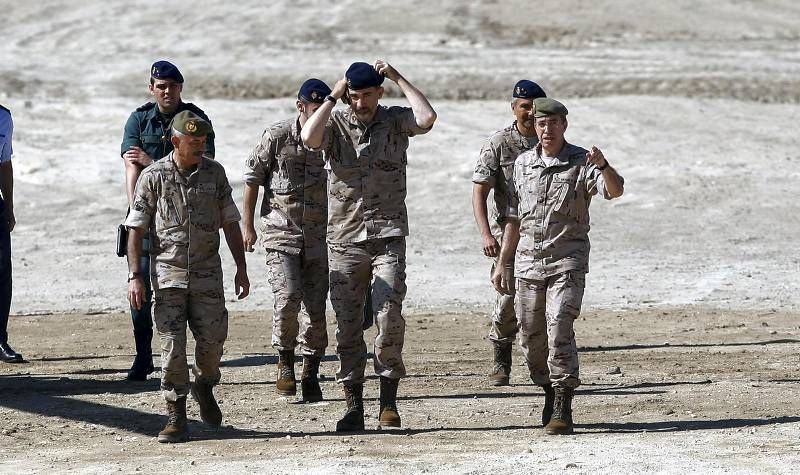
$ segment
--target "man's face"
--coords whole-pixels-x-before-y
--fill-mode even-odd
[[[191,165],[199,163],[206,150],[206,146],[207,136],[194,136],[184,135],[180,136],[174,135],[172,138],[172,142],[175,149],[184,161]]]
[[[357,117],[363,123],[367,123],[371,122],[377,110],[379,101],[382,96],[384,91],[383,87],[371,87],[366,89],[354,90],[348,89],[348,94],[350,102],[350,107]]]
[[[544,148],[549,148],[552,146],[559,146],[564,141],[564,134],[568,125],[565,117],[553,115],[553,116],[540,117],[534,119],[535,130],[540,142]]]
[[[177,107],[180,102],[180,97],[183,85],[171,79],[154,79],[150,87],[150,91],[160,109],[164,111],[171,111],[177,108]]]
[[[306,102],[299,99],[296,103],[297,108],[300,114],[304,121],[309,119],[314,113],[322,104],[310,102]]]
[[[534,111],[533,103],[533,99],[527,99],[515,98],[512,104],[512,110],[518,123],[528,129],[534,128],[534,119],[533,115]]]

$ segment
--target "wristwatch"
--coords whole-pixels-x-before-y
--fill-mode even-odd
[[[338,99],[331,95],[327,95],[325,98],[326,101],[330,101],[336,104],[337,100]]]
[[[141,277],[142,273],[140,272],[129,272],[128,275],[128,282],[132,282],[131,281],[140,277]]]

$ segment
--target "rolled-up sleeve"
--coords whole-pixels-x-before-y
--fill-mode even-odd
[[[598,194],[607,200],[611,200],[613,197],[607,192],[606,183],[601,171],[595,166],[591,165],[588,171],[586,184],[587,193],[590,195]],[[620,176],[621,180],[624,186],[624,178]]]
[[[490,141],[488,141],[482,148],[473,173],[472,182],[478,184],[486,184],[492,187],[496,186],[496,173],[499,167],[499,156],[498,152]]]
[[[217,199],[219,204],[221,225],[225,225],[232,222],[237,222],[241,220],[241,216],[237,207],[232,197],[232,189],[225,174],[221,173],[218,181],[217,190]]]
[[[134,146],[139,147],[143,146],[140,135],[141,134],[138,117],[134,112],[129,117],[125,125],[124,129],[120,155],[122,155],[132,147]]]
[[[418,125],[412,109],[407,107],[393,107],[397,112],[397,122],[399,125],[400,131],[410,136],[421,135],[429,132],[432,128],[432,126],[428,128],[423,128]]]
[[[143,172],[138,179],[131,208],[124,224],[129,228],[136,228],[145,230],[149,229],[157,206],[157,198],[153,186],[153,174],[145,172]]]
[[[273,163],[274,159],[273,147],[274,141],[268,130],[265,130],[259,142],[251,152],[247,159],[243,178],[245,183],[252,185],[260,186],[266,184],[268,172]]]

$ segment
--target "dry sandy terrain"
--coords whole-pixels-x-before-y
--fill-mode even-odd
[[[791,472],[800,448],[798,326],[800,277],[798,179],[800,76],[800,6],[791,0],[645,2],[629,0],[510,2],[373,2],[369,7],[353,1],[193,2],[159,5],[145,1],[24,2],[0,0],[4,21],[0,66],[0,101],[15,111],[16,228],[14,232],[14,298],[10,328],[13,344],[31,360],[27,366],[0,366],[0,471],[154,471],[166,468],[351,472],[470,472],[571,469],[576,472]],[[306,407],[272,395],[274,360],[269,341],[270,296],[264,275],[263,252],[247,256],[254,293],[246,300],[228,305],[234,313],[221,393],[229,427],[219,433],[206,433],[198,422],[191,428],[200,441],[180,447],[160,447],[152,438],[164,423],[156,380],[137,386],[118,382],[133,352],[124,296],[125,263],[113,255],[115,226],[124,218],[123,168],[118,155],[122,127],[130,111],[146,101],[147,67],[158,58],[174,60],[187,78],[183,97],[200,105],[215,123],[218,159],[226,168],[240,203],[244,159],[266,125],[292,114],[294,92],[303,79],[315,75],[333,84],[351,61],[385,58],[428,94],[440,117],[432,133],[413,140],[409,153],[408,365],[413,376],[401,387],[405,432],[339,437],[329,432],[343,405],[332,381],[324,386],[332,401]],[[533,78],[570,108],[569,141],[600,147],[626,180],[625,197],[593,204],[592,257],[583,316],[577,328],[585,382],[576,404],[579,435],[546,439],[534,425],[540,396],[516,368],[511,389],[492,389],[483,383],[489,351],[486,317],[492,295],[469,204],[471,170],[484,137],[512,120],[507,99],[514,81]],[[390,84],[388,103],[404,103]],[[337,365],[332,357],[322,368],[329,377]],[[223,248],[225,270],[233,267]],[[605,374],[618,365],[623,375]]]

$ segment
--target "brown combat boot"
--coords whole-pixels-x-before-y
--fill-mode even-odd
[[[289,396],[294,396],[296,393],[296,382],[294,370],[294,350],[289,350],[287,351],[279,351],[279,361],[277,366],[276,389],[280,395]]]
[[[571,404],[574,392],[572,388],[555,387],[554,390],[555,395],[554,400],[554,408],[550,420],[545,427],[545,430],[548,435],[568,435],[573,433],[573,425]]]
[[[503,343],[493,342],[494,350],[494,365],[492,370],[489,375],[490,384],[494,386],[505,386],[509,385],[512,362],[512,343]]]
[[[396,397],[399,383],[399,379],[393,379],[381,376],[380,379],[380,400],[379,423],[379,428],[397,428],[401,427],[401,420],[396,403]]]
[[[222,422],[222,414],[213,394],[213,386],[209,384],[199,383],[196,382],[192,384],[191,391],[192,396],[198,403],[200,407],[200,415],[203,422],[213,427],[220,427]]]
[[[303,356],[303,365],[301,381],[302,402],[315,402],[322,401],[323,397],[318,378],[319,367],[321,358],[318,356]]]
[[[554,407],[555,392],[553,388],[551,383],[541,386],[545,394],[545,400],[542,412],[542,426],[547,426],[551,419],[553,413]]]
[[[167,401],[168,421],[165,427],[158,435],[158,442],[163,443],[175,443],[186,442],[188,439],[188,434],[186,410],[186,396],[179,398],[176,402]]]
[[[344,416],[337,423],[336,432],[347,432],[364,431],[364,418],[363,395],[363,384],[343,385],[344,394],[347,405],[347,410]]]

